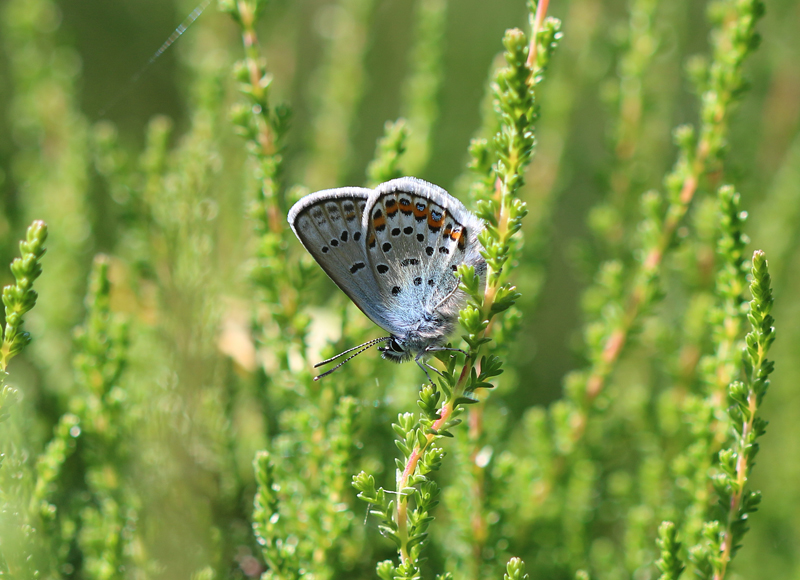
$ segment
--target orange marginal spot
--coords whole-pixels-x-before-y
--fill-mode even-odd
[[[381,215],[373,220],[373,225],[376,230],[380,230],[382,228],[386,225],[386,220],[385,216]]]
[[[409,199],[400,197],[402,198],[399,201],[399,207],[402,212],[407,215],[411,213],[413,209],[412,203]]]
[[[398,207],[397,200],[393,198],[389,198],[385,200],[384,204],[385,210],[386,208],[387,216],[390,218],[394,217],[398,211]]]
[[[458,248],[463,251],[465,249],[466,241],[466,228],[461,228],[458,233],[458,237],[457,242]]]
[[[441,228],[444,222],[445,218],[445,211],[443,210],[438,211],[434,210],[429,212],[427,220],[429,227],[436,229]],[[434,217],[433,213],[439,213],[439,218],[437,221]]]
[[[368,241],[368,245],[370,248],[375,246],[376,242],[376,237],[374,232],[369,233]]]
[[[429,214],[429,209],[427,205],[420,203],[414,205],[413,211],[415,218],[423,218]]]
[[[450,240],[456,241],[459,249],[464,250],[466,243],[466,228],[460,226],[456,226],[452,231],[450,235]]]

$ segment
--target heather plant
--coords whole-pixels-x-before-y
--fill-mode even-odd
[[[4,87],[0,89],[0,262],[11,264],[0,358],[0,575],[15,578],[509,579],[728,578],[796,575],[800,477],[791,453],[800,410],[787,387],[800,371],[791,353],[797,349],[798,144],[796,3],[786,0],[717,0],[706,3],[647,0],[535,2],[327,0],[322,2],[247,0],[152,5],[144,22],[121,5],[103,6],[109,24],[90,24],[102,10],[46,0],[8,0],[0,17]],[[432,382],[414,364],[396,366],[368,351],[317,381],[314,364],[376,336],[374,326],[326,277],[292,234],[285,217],[293,202],[311,191],[347,185],[371,186],[410,174],[443,185],[483,220],[484,281],[464,265],[457,273],[468,297],[449,351],[432,358]],[[99,46],[97,34],[113,29],[121,42]]]

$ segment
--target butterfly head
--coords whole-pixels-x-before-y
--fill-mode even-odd
[[[379,347],[378,349],[381,353],[382,358],[398,363],[404,362],[410,359],[414,355],[402,340],[395,336],[390,336],[390,337],[385,346]]]
[[[441,320],[436,318],[436,323],[426,325],[420,324],[418,329],[399,335],[390,335],[384,346],[377,348],[381,353],[382,358],[398,363],[406,362],[423,354],[439,346],[443,343],[447,333],[443,328]]]

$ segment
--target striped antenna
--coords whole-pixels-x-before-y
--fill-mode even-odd
[[[326,360],[320,362],[314,365],[314,369],[340,358],[345,355],[357,350],[354,354],[350,356],[329,370],[314,378],[315,382],[332,373],[348,362],[352,359],[378,343],[384,342],[391,339],[393,337],[389,336],[371,340],[342,352]]]

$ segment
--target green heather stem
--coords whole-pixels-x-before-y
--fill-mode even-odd
[[[0,373],[5,377],[8,364],[11,358],[20,352],[30,341],[30,335],[22,330],[23,316],[33,308],[37,299],[37,293],[33,289],[33,283],[40,275],[42,271],[40,261],[45,252],[44,243],[47,237],[47,225],[41,221],[35,221],[27,228],[26,239],[20,242],[20,251],[21,257],[14,259],[11,265],[11,270],[16,281],[14,285],[3,287],[2,298],[5,308],[5,322],[0,349]]]
[[[720,536],[721,555],[710,558],[714,569],[713,580],[723,580],[729,563],[732,559],[748,526],[748,515],[756,510],[760,500],[760,494],[745,490],[759,447],[756,440],[766,432],[766,422],[756,415],[770,382],[769,378],[774,366],[766,357],[775,337],[774,320],[770,313],[773,305],[771,282],[765,253],[759,250],[753,253],[750,290],[752,295],[748,317],[752,328],[745,341],[746,347],[743,354],[745,373],[743,382],[733,382],[728,389],[734,404],[730,411],[736,435],[731,448],[720,453],[723,472],[716,478],[715,483],[721,496],[721,503],[727,500],[728,506]]]
[[[287,243],[290,233],[285,221],[288,205],[283,177],[284,159],[282,153],[284,136],[288,127],[289,111],[286,107],[270,103],[272,76],[267,69],[255,27],[268,2],[260,0],[228,0],[221,5],[240,26],[245,55],[244,60],[236,65],[235,74],[247,103],[235,106],[232,116],[239,133],[246,139],[254,167],[254,174],[259,184],[251,210],[259,240],[256,265],[252,273],[253,280],[264,293],[265,302],[270,303],[272,318],[291,341],[278,341],[273,346],[284,368],[288,368],[289,347],[294,344],[306,359],[305,337],[308,320],[298,314],[301,303],[297,289],[305,286],[308,271],[303,264],[289,258]]]
[[[537,59],[539,40],[539,32],[543,27],[549,3],[549,0],[539,0],[537,4],[533,23],[528,54],[526,61],[526,67],[531,71],[528,79],[528,83],[532,88],[536,83],[535,75],[539,73]]]
[[[674,523],[665,521],[659,526],[657,543],[660,550],[660,557],[656,564],[657,568],[663,573],[658,580],[678,580],[685,567],[680,557],[681,544],[677,540],[677,529]]]
[[[286,209],[280,198],[276,199],[281,186],[275,182],[279,172],[277,167],[270,171],[269,163],[278,153],[278,144],[279,136],[269,99],[269,89],[272,78],[265,66],[255,28],[258,16],[266,3],[262,1],[235,0],[235,6],[227,6],[228,11],[238,22],[242,30],[242,39],[245,55],[240,76],[243,91],[252,103],[247,113],[249,120],[248,131],[244,131],[250,142],[252,155],[265,167],[259,201],[266,213],[265,226],[274,233],[280,233],[284,230],[283,215]],[[236,121],[242,125],[248,121],[237,117]]]
[[[708,87],[703,96],[701,115],[700,139],[695,142],[694,131],[688,127],[681,127],[675,133],[681,152],[678,162],[664,181],[670,193],[669,204],[657,229],[658,233],[654,242],[647,250],[634,277],[633,288],[626,298],[624,312],[615,326],[607,334],[599,353],[588,373],[581,410],[574,423],[573,442],[581,439],[586,427],[588,409],[603,390],[620,357],[632,331],[640,319],[643,311],[652,304],[663,261],[675,238],[675,232],[689,209],[703,177],[719,169],[730,113],[743,88],[742,69],[745,57],[755,49],[757,42],[755,24],[764,8],[758,0],[750,2],[726,2],[727,17],[721,19],[712,36],[714,47],[714,60],[709,69]]]
[[[717,275],[715,287],[720,303],[712,313],[714,333],[712,337],[714,343],[715,351],[709,362],[711,366],[706,377],[712,408],[723,411],[727,406],[727,389],[736,376],[738,364],[737,349],[744,320],[744,314],[742,310],[743,296],[747,285],[746,278],[744,248],[748,240],[743,231],[743,226],[748,214],[740,210],[740,195],[730,186],[722,186],[718,193],[721,234],[716,248],[722,262]]]
[[[508,276],[507,264],[525,213],[525,204],[515,197],[523,182],[523,173],[531,159],[534,142],[533,126],[536,116],[533,79],[543,70],[554,48],[558,23],[552,20],[547,29],[530,41],[535,45],[544,45],[538,59],[534,56],[535,69],[528,65],[528,41],[524,33],[516,29],[507,31],[504,40],[508,67],[498,72],[495,90],[503,126],[495,138],[497,159],[494,197],[483,205],[480,214],[488,226],[481,234],[481,241],[486,251],[487,268],[485,289],[480,293],[478,280],[473,270],[463,268],[459,271],[465,288],[475,301],[462,312],[462,323],[469,334],[470,352],[452,388],[447,390],[445,400],[429,428],[418,437],[397,477],[396,488],[398,494],[394,517],[399,545],[401,564],[409,569],[417,568],[408,546],[411,539],[408,532],[408,495],[402,493],[418,470],[418,464],[435,439],[442,436],[465,402],[477,402],[472,397],[465,401],[464,396],[475,390],[474,384],[484,376],[483,364],[477,362],[482,345],[490,340],[491,323],[496,314],[509,308],[518,296],[513,287],[502,283]],[[539,8],[535,21],[542,25],[546,2]]]
[[[396,487],[398,492],[407,488],[409,479],[415,472],[421,457],[437,437],[439,433],[448,423],[456,407],[456,403],[463,394],[472,369],[472,357],[470,357],[462,369],[457,383],[450,396],[440,409],[438,419],[432,423],[429,432],[424,435],[421,443],[414,448],[407,460],[403,470],[399,475]],[[409,555],[407,547],[408,539],[407,527],[408,523],[407,514],[408,502],[400,495],[397,500],[396,523],[399,531],[399,535],[402,542],[400,548],[401,560],[404,564],[408,563]]]
[[[628,297],[625,312],[619,324],[612,332],[603,346],[601,358],[592,369],[587,382],[586,390],[587,406],[591,404],[602,391],[621,354],[632,329],[637,322],[651,292],[651,287],[659,272],[666,252],[673,240],[675,232],[687,211],[697,188],[699,178],[705,169],[706,154],[701,154],[701,149],[706,150],[708,148],[698,146],[698,159],[692,166],[691,172],[684,180],[678,202],[669,207],[662,225],[658,243],[648,251],[637,273],[635,285]],[[574,435],[576,441],[581,438],[585,427],[585,420],[581,420]]]
[[[352,513],[350,509],[346,473],[350,473],[355,440],[355,418],[359,410],[353,398],[343,395],[336,381],[315,382],[311,374],[307,339],[311,317],[301,311],[303,292],[309,288],[318,269],[307,260],[295,258],[290,249],[293,236],[285,218],[290,203],[302,194],[301,188],[285,189],[283,146],[289,114],[288,108],[270,103],[272,75],[268,72],[256,32],[256,21],[267,3],[263,0],[240,0],[223,5],[241,27],[246,59],[236,67],[236,77],[247,103],[234,108],[233,118],[241,135],[246,139],[258,186],[251,212],[258,238],[255,266],[250,276],[261,293],[264,307],[259,309],[255,326],[263,328],[257,335],[261,350],[278,361],[277,368],[270,370],[258,392],[265,413],[273,415],[278,436],[269,437],[269,451],[259,451],[255,463],[257,486],[252,525],[271,575],[286,580],[312,574],[321,579],[328,578],[333,568],[347,568],[360,541],[351,531]],[[395,173],[406,133],[401,121],[387,127],[387,136],[379,146],[379,158],[372,169],[374,175]],[[299,354],[304,370],[296,373],[291,359]],[[308,453],[296,454],[296,448],[314,442]],[[300,536],[302,544],[295,549],[290,543]]]
[[[524,561],[519,558],[513,558],[507,563],[506,572],[504,575],[504,580],[528,580],[529,576],[525,571],[526,569]]]
[[[367,180],[366,186],[372,188],[384,182],[403,176],[405,172],[399,168],[399,163],[406,153],[406,145],[409,135],[409,130],[405,121],[401,118],[394,122],[387,121],[384,126],[384,134],[378,141],[374,158],[368,165],[366,170]]]
[[[623,258],[624,246],[636,205],[634,196],[646,164],[640,162],[646,157],[646,146],[642,147],[642,134],[647,118],[647,106],[651,96],[645,90],[645,81],[655,59],[660,40],[657,30],[656,11],[659,5],[656,0],[628,0],[628,26],[629,32],[625,45],[625,51],[620,58],[616,68],[619,78],[618,93],[614,106],[616,117],[612,144],[615,158],[608,180],[609,193],[606,199],[592,210],[589,217],[589,223],[611,256],[615,258]]]

